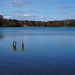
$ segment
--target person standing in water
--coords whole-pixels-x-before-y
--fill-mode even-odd
[[[22,51],[24,51],[24,41],[22,39]]]
[[[14,39],[13,44],[13,48],[16,52],[17,51],[16,47],[17,41],[16,43]]]

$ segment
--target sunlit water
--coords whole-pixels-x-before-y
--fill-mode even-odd
[[[18,27],[20,28],[0,28],[0,75],[75,75],[75,28],[73,27],[60,27],[50,28],[36,27],[22,28]],[[13,42],[13,40],[17,41],[17,44],[15,49],[12,45],[13,43]],[[24,47],[22,47],[22,40],[24,40]]]

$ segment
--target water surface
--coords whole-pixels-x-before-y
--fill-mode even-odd
[[[9,28],[11,27],[7,28],[0,28],[0,75],[75,75],[75,27],[45,27],[29,27],[24,28],[16,27],[12,28],[14,27]],[[16,49],[12,46],[13,42],[13,40],[17,41],[17,44]],[[22,48],[22,40],[24,40],[24,48]]]

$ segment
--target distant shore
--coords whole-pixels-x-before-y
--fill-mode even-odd
[[[44,22],[46,21],[31,21],[25,20],[25,21],[13,19],[4,19],[2,15],[0,15],[0,27],[75,27],[75,19],[73,19],[67,20],[69,19],[65,20],[60,20],[50,21]]]

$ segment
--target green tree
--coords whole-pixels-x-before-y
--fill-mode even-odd
[[[2,24],[3,22],[3,17],[4,16],[0,15],[0,26],[4,25]]]

